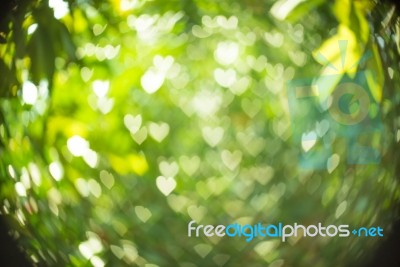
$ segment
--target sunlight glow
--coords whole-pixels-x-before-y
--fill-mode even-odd
[[[38,98],[38,92],[37,88],[33,83],[29,81],[25,81],[23,84],[22,89],[22,98],[24,103],[31,105],[35,104]]]
[[[54,12],[54,17],[57,19],[63,18],[69,11],[68,3],[61,0],[49,0],[49,7],[53,8]]]

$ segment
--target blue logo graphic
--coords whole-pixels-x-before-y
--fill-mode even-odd
[[[302,169],[326,169],[330,158],[337,152],[332,149],[339,142],[344,142],[346,151],[339,151],[349,164],[372,164],[380,162],[379,142],[381,132],[383,128],[382,124],[379,104],[374,98],[371,92],[371,79],[375,78],[369,70],[355,72],[351,75],[339,71],[326,60],[320,53],[316,58],[326,63],[330,67],[338,72],[337,74],[324,75],[313,78],[292,80],[287,83],[287,89],[294,141],[301,149],[299,164]],[[345,65],[347,41],[339,41],[342,69],[344,69]],[[353,68],[357,68],[359,62],[365,61],[369,57],[368,53],[355,64]]]

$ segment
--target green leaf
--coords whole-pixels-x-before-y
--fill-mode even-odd
[[[11,95],[11,88],[15,83],[16,85],[17,80],[15,76],[15,73],[11,71],[4,61],[0,59],[0,71],[2,78],[1,76],[0,83],[0,96],[3,97],[7,97]]]
[[[300,0],[292,1],[286,0],[282,0],[277,2],[272,6],[271,11],[272,15],[276,18],[280,20],[285,20],[291,22],[295,22],[307,14],[313,9],[325,2],[325,0],[312,0],[308,1]]]
[[[377,102],[380,102],[382,98],[382,91],[384,83],[384,77],[383,68],[380,56],[377,45],[374,43],[372,43],[372,51],[373,57],[371,61],[370,59],[367,65],[368,69],[366,72],[366,79],[372,95]]]
[[[286,0],[282,0],[275,3],[271,9],[271,12],[274,17],[280,20],[286,20],[293,23],[303,17],[307,14],[313,9],[325,2],[325,0],[312,0],[308,1],[300,0],[292,1]]]
[[[396,25],[396,30],[395,39],[397,47],[398,52],[400,55],[400,18],[398,18]]]
[[[39,25],[37,29],[33,34],[28,44],[28,53],[31,60],[30,73],[31,71],[32,79],[35,83],[39,83],[41,79],[46,79],[50,81],[52,80],[55,69],[55,55],[51,35],[44,29],[42,25]]]
[[[368,22],[366,18],[367,13],[371,7],[370,3],[371,1],[366,0],[362,1],[340,0],[336,0],[333,9],[334,14],[340,23],[341,24],[345,25],[353,31],[357,37],[360,42],[361,40],[364,44],[367,43],[369,35],[369,27]]]
[[[58,27],[58,31],[59,36],[62,46],[62,48],[67,54],[70,59],[75,61],[77,59],[76,56],[75,52],[76,48],[74,42],[73,42],[70,34],[66,26],[63,24],[59,22]]]

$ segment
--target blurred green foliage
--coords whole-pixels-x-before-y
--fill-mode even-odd
[[[364,0],[308,1],[144,1],[140,0],[78,1],[12,1],[0,22],[0,97],[1,213],[7,218],[14,235],[32,261],[39,265],[60,266],[268,266],[354,266],[368,259],[380,240],[372,238],[291,238],[286,244],[274,239],[256,239],[249,243],[237,238],[187,238],[187,223],[192,219],[204,224],[276,222],[311,224],[348,224],[354,227],[380,225],[389,234],[391,224],[399,215],[400,190],[398,185],[400,124],[399,110],[399,18],[391,5]],[[380,165],[348,165],[344,158],[346,146],[341,140],[334,140],[335,162],[323,170],[301,170],[296,162],[302,148],[293,144],[285,83],[292,79],[328,74],[328,64],[339,66],[342,59],[337,45],[339,40],[349,41],[346,62],[337,74],[351,76],[360,70],[372,70],[369,86],[380,106],[384,128],[381,136],[372,140],[378,143],[382,157]],[[373,57],[351,68],[369,50]]]

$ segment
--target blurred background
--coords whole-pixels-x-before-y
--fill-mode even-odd
[[[392,258],[399,246],[394,226],[399,219],[400,188],[399,183],[400,97],[399,84],[400,21],[396,4],[389,1],[347,0],[212,1],[206,0],[108,0],[25,0],[2,2],[0,20],[0,208],[2,219],[2,248],[5,266],[183,266],[268,266],[272,267],[303,266],[398,266],[398,258]],[[257,238],[248,243],[242,238],[187,237],[187,223],[192,220],[200,224],[258,223],[347,224],[351,227],[381,226],[384,230],[385,237],[293,237],[284,243],[277,239]],[[366,87],[371,104],[361,128],[337,131],[322,104],[331,101],[332,90],[343,81],[356,83]],[[322,78],[326,95],[301,104],[290,98],[290,82],[319,83]],[[361,146],[371,146],[376,153],[373,161],[353,161],[366,155]],[[362,108],[360,102],[349,99],[349,113]],[[348,154],[354,142],[361,144],[360,149]],[[308,154],[329,147],[329,154]],[[371,123],[374,132],[364,131]],[[317,155],[326,156],[322,164]]]

